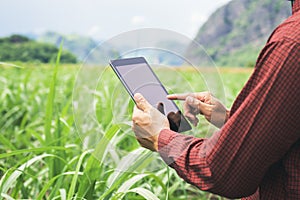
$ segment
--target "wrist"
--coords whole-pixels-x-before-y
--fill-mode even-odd
[[[169,128],[171,127],[167,126],[163,128],[158,132],[159,133],[154,136],[155,137],[153,141],[153,143],[154,151],[158,152],[159,150],[159,135],[164,131],[168,131],[171,129]]]
[[[171,139],[176,133],[169,129],[165,129],[161,130],[161,131],[158,136],[158,151],[159,151],[163,148],[167,146],[171,140]]]
[[[230,110],[228,109],[226,109],[226,113],[225,124],[227,122],[230,116]]]

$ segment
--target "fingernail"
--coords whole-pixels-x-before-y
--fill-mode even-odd
[[[134,96],[135,100],[140,100],[144,97],[139,93],[136,93]]]

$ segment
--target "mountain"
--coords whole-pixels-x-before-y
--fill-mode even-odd
[[[121,57],[145,56],[147,60],[153,63],[163,64],[175,66],[180,66],[184,61],[180,58],[172,53],[161,50],[155,49],[155,50],[147,48],[143,49],[136,49],[134,37],[129,39],[120,41],[119,40],[105,41],[98,42],[89,37],[72,34],[73,35],[65,35],[58,33],[49,31],[44,33],[40,35],[31,35],[36,41],[46,43],[53,44],[59,46],[63,38],[64,42],[64,49],[68,50],[77,56],[78,60],[83,62],[86,64],[107,65],[110,58],[111,59],[115,59],[119,57],[120,52],[127,52],[126,54]],[[184,50],[188,47],[188,43],[181,43],[181,41],[165,40],[160,42],[160,46],[166,49],[177,49],[182,50],[182,54],[184,54]],[[132,51],[127,53],[128,49],[132,49]]]
[[[284,0],[232,0],[231,2],[215,11],[200,29],[194,40],[202,46],[213,61],[219,66],[253,66],[255,62],[260,50],[266,42],[269,36],[277,25],[278,25],[291,15],[291,6],[289,2]],[[203,65],[211,65],[211,62],[207,56],[203,53],[203,49],[193,43],[191,43],[187,51],[186,56],[191,62]]]
[[[69,35],[65,35],[58,33],[49,31],[44,33],[40,35],[36,35],[35,38],[38,42],[53,44],[58,47],[63,38],[64,42],[64,49],[65,49],[71,52],[76,56],[79,61],[84,61],[86,58],[95,47],[97,47],[100,42],[96,41],[89,37],[82,36],[74,34]],[[89,62],[96,63],[101,57],[101,55],[96,54],[98,53],[93,53],[93,55],[89,57]]]

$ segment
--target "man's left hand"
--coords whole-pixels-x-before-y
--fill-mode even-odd
[[[133,124],[132,128],[135,133],[137,139],[141,146],[146,148],[152,151],[158,151],[158,136],[161,131],[165,129],[170,129],[169,121],[168,121],[167,117],[151,105],[150,104],[141,94],[137,93],[134,97],[136,104],[134,108],[133,114],[132,118]]]

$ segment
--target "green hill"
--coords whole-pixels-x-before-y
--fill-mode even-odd
[[[19,61],[24,62],[35,62],[48,63],[53,61],[56,57],[59,50],[54,45],[36,42],[26,37],[19,35],[14,35],[4,38],[0,38],[0,61],[3,62]],[[61,63],[76,63],[77,61],[76,57],[68,51],[63,51],[61,58]]]
[[[286,19],[291,13],[291,7],[289,1],[277,0],[233,0],[226,5],[220,8],[210,16],[206,23],[202,26],[194,40],[198,43],[202,45],[209,55],[218,66],[253,66],[255,62],[260,50],[266,42],[268,37],[272,32],[274,28]],[[206,56],[201,55],[201,51],[191,44],[187,51],[186,56],[190,61],[207,65],[212,62],[207,60]]]

